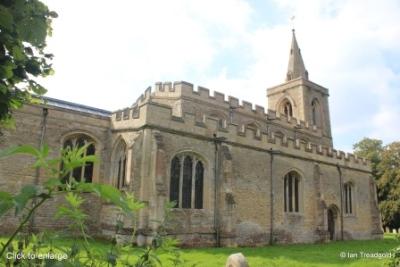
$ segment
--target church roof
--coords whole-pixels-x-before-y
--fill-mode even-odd
[[[111,116],[112,112],[105,110],[88,106],[71,102],[66,101],[53,98],[44,96],[39,97],[42,98],[47,105],[57,107],[63,108],[67,109],[86,113],[96,115],[107,117]]]

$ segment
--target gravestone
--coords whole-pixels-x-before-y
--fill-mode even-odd
[[[249,267],[249,266],[246,259],[242,253],[234,253],[236,254],[231,254],[228,258],[225,267]]]

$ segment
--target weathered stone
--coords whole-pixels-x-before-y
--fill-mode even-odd
[[[258,224],[251,222],[247,221],[241,223],[236,226],[236,242],[238,246],[254,246],[267,243],[266,242],[266,234]]]
[[[165,216],[164,205],[171,198],[171,161],[175,157],[192,159],[190,173],[179,167],[178,206],[171,211],[171,220],[166,224],[169,234],[180,239],[182,246],[208,246],[223,245],[256,246],[271,243],[302,243],[344,239],[371,239],[382,238],[381,220],[376,200],[375,183],[371,176],[371,169],[367,162],[332,148],[332,143],[327,89],[310,81],[302,68],[301,75],[282,84],[268,89],[268,114],[246,101],[239,105],[238,99],[218,94],[210,95],[208,90],[201,89],[194,91],[192,85],[183,82],[158,84],[155,93],[148,90],[136,100],[132,106],[113,113],[105,112],[71,103],[52,100],[46,106],[28,105],[14,112],[16,130],[3,130],[0,139],[0,149],[10,146],[24,144],[38,145],[43,131],[43,109],[47,109],[48,113],[43,141],[52,149],[51,156],[57,158],[66,138],[79,135],[89,137],[94,141],[96,155],[101,159],[93,167],[93,181],[111,184],[132,193],[147,205],[139,213],[135,222],[121,216],[119,210],[91,195],[86,195],[85,209],[89,214],[88,226],[92,234],[112,239],[117,235],[128,236],[136,229],[137,243],[141,245],[150,244],[155,229]],[[27,155],[0,159],[0,189],[15,193],[25,184],[44,182],[50,175],[42,171],[38,178],[33,167],[33,159]],[[35,213],[35,229],[65,229],[69,222],[54,219],[54,213],[63,200],[58,198],[50,201]],[[0,232],[5,233],[14,230],[19,220],[11,212],[0,220]],[[351,198],[352,212],[345,213],[346,197],[343,184],[353,185]],[[202,186],[202,199],[200,207],[194,208],[196,197],[196,182]],[[190,207],[182,208],[184,176],[185,180],[185,196]],[[197,162],[202,162],[201,178],[196,175]],[[288,175],[294,173],[296,177],[289,190]],[[116,223],[123,220],[123,229],[117,230]],[[291,106],[291,114],[279,114],[288,111],[288,102]]]
[[[229,256],[225,265],[225,267],[249,267],[248,263],[246,259],[242,253],[234,253],[236,254],[232,254]]]

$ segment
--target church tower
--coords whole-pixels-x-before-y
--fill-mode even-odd
[[[328,89],[310,81],[308,72],[305,67],[301,52],[297,42],[294,28],[292,31],[292,40],[289,57],[288,69],[286,75],[286,81],[282,84],[267,89],[268,105],[268,109],[276,111],[276,112],[289,117],[293,117],[306,122],[312,127],[315,127],[320,130],[323,145],[324,144],[332,146],[332,140],[329,109],[328,98],[329,96]]]

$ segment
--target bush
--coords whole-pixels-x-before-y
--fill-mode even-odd
[[[6,266],[90,266],[114,266],[118,264],[124,266],[147,267],[161,265],[158,255],[161,251],[171,253],[171,260],[175,266],[183,265],[176,240],[167,238],[164,226],[166,219],[159,223],[159,228],[155,231],[152,245],[142,248],[134,248],[133,243],[136,231],[131,232],[131,242],[118,245],[115,238],[107,251],[98,251],[91,245],[92,239],[87,230],[87,216],[81,207],[85,200],[81,193],[93,193],[103,200],[111,203],[118,207],[123,214],[131,219],[134,226],[137,211],[144,207],[144,204],[138,201],[130,193],[123,193],[114,187],[106,184],[78,182],[74,179],[62,184],[60,177],[64,177],[70,173],[76,168],[97,160],[95,156],[87,156],[84,152],[89,144],[83,147],[62,149],[60,158],[49,158],[49,150],[46,145],[39,149],[26,145],[11,148],[0,152],[0,157],[11,156],[17,154],[28,154],[35,158],[34,168],[44,168],[51,177],[41,185],[24,185],[18,194],[13,195],[7,192],[0,192],[0,217],[14,209],[15,215],[20,217],[20,222],[16,229],[5,243],[1,244],[0,259]],[[56,217],[71,220],[69,232],[78,233],[69,246],[55,246],[55,241],[66,238],[63,234],[46,232],[36,235],[30,232],[26,232],[26,227],[36,210],[57,195],[63,195],[67,204],[57,207]],[[126,253],[132,250],[138,252],[135,259],[121,257],[122,253]],[[122,226],[121,222],[116,222],[116,227],[115,235]],[[167,215],[174,203],[166,205]],[[41,259],[36,258],[38,254],[48,256]],[[6,259],[5,254],[13,255],[12,259]],[[56,255],[65,255],[60,257]],[[59,166],[63,166],[60,170]]]

